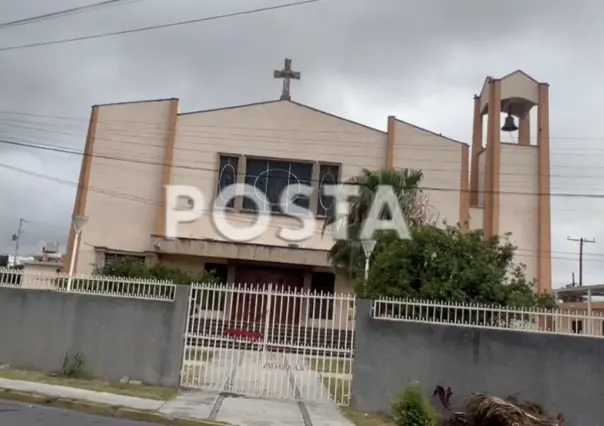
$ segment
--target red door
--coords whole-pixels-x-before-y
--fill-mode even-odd
[[[303,287],[303,277],[301,272],[291,271],[286,271],[276,276],[274,282],[276,283],[271,302],[271,321],[276,324],[281,325],[296,325],[299,323],[301,302],[301,298],[298,293]]]
[[[246,328],[253,328],[257,325],[261,325],[264,321],[267,303],[267,296],[261,292],[267,288],[267,284],[260,271],[254,269],[242,268],[237,268],[236,277],[237,284],[240,284],[241,291],[234,290],[233,296],[231,318],[236,323]]]
[[[271,323],[276,325],[281,324],[286,325],[298,324],[301,302],[301,298],[295,295],[303,286],[303,272],[296,270],[241,266],[237,268],[236,279],[237,283],[241,285],[246,284],[246,290],[234,293],[231,318],[236,322],[247,325],[251,323],[263,324],[265,319],[268,299],[265,295],[257,294],[258,290],[267,290],[271,283]]]

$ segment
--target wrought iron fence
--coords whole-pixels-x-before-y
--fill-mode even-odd
[[[0,287],[9,287],[25,289],[32,289],[89,294],[120,297],[127,297],[154,300],[174,300],[175,284],[170,282],[147,279],[126,278],[96,275],[86,275],[78,274],[71,276],[66,273],[56,273],[0,268]]]
[[[516,308],[500,306],[413,300],[409,299],[394,299],[382,298],[373,302],[372,317],[381,320],[416,322],[478,327],[496,329],[504,329],[533,332],[583,335],[595,337],[604,337],[604,315],[599,312],[589,312],[585,310],[574,310],[526,308]]]

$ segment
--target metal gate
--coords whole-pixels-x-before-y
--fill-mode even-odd
[[[273,286],[254,286],[236,285],[222,286],[192,285],[190,297],[181,380],[181,386],[258,397],[312,401],[331,401],[341,405],[349,404],[354,342],[354,323],[355,299],[353,294],[324,294]]]

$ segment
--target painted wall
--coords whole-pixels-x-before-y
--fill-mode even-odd
[[[78,258],[77,271],[83,273],[91,273],[96,260],[95,246],[128,251],[145,251],[150,249],[150,237],[154,230],[162,182],[162,166],[168,131],[171,101],[163,101],[108,105],[99,107],[87,199],[85,212],[89,219],[82,232]]]
[[[25,290],[0,287],[0,339],[3,343],[0,347],[0,364],[9,364],[12,368],[50,372],[58,371],[61,367],[66,352],[73,356],[80,351],[85,357],[85,372],[93,377],[107,380],[118,381],[124,376],[150,384],[178,387],[184,341],[183,336],[187,314],[188,288],[183,286],[176,289],[175,301],[171,302],[59,293],[40,290]]]
[[[532,78],[520,71],[516,71],[501,78],[501,95],[502,99],[523,98],[537,104],[539,99],[538,86]],[[487,85],[485,83],[481,92],[480,99],[480,106],[481,110],[485,108],[488,103],[489,93]]]
[[[61,266],[60,264],[46,263],[25,263],[23,266],[23,273],[21,281],[21,286],[25,288],[37,288],[42,289],[52,287],[52,279],[49,279],[49,274],[55,275],[57,271]]]
[[[445,220],[450,224],[454,225],[459,221],[460,185],[462,144],[443,137],[431,132],[401,121],[396,120],[394,150],[394,168],[406,168],[422,170],[424,174],[424,178],[421,184],[429,198],[429,202],[440,223]]]
[[[511,233],[510,241],[519,248],[516,253],[516,261],[525,264],[527,268],[527,277],[537,277],[539,248],[538,233],[538,219],[539,215],[538,204],[538,148],[534,146],[523,146],[515,144],[501,143],[501,150],[500,211],[500,222],[499,226],[500,234]]]
[[[209,198],[216,194],[218,177],[219,153],[319,162],[341,163],[341,179],[345,180],[359,173],[363,168],[374,169],[385,167],[386,134],[291,102],[275,102],[236,108],[231,108],[180,115],[178,120],[174,156],[174,163],[185,167],[172,169],[172,181],[173,185],[193,185]],[[226,240],[214,228],[208,215],[201,220],[180,226],[179,235],[186,238]],[[297,229],[298,223],[295,219],[287,217],[272,217],[270,231],[251,241],[256,244],[287,246],[288,242],[277,237],[277,232],[284,226]],[[304,248],[330,249],[334,241],[329,235],[321,236],[322,224],[319,224],[312,238],[299,244]],[[247,226],[254,221],[254,215],[233,213],[229,217],[233,226]],[[206,200],[205,211],[209,209],[213,198]]]
[[[357,306],[355,357],[353,364],[352,401],[354,408],[363,412],[388,411],[390,401],[408,384],[418,381],[426,394],[431,396],[435,386],[451,387],[453,392],[452,404],[455,411],[472,392],[484,392],[505,398],[509,396],[538,403],[554,415],[563,413],[569,425],[597,426],[602,424],[604,409],[599,395],[604,377],[604,366],[601,361],[604,354],[604,339],[587,337],[487,329],[431,324],[378,320],[369,317],[370,301],[358,301]]]
[[[479,172],[478,183],[478,203],[477,207],[484,208],[485,197],[484,191],[486,183],[486,169],[487,147],[480,152],[478,159],[478,168]],[[482,228],[482,217],[480,220]]]
[[[274,102],[261,104],[179,115],[176,120],[175,143],[171,179],[172,185],[193,185],[208,196],[203,211],[208,212],[211,200],[216,191],[220,153],[325,162],[340,163],[342,181],[357,174],[363,169],[377,169],[385,166],[387,135],[383,132],[356,124],[291,102]],[[91,273],[98,260],[95,247],[132,252],[153,251],[151,236],[155,231],[161,200],[163,165],[175,100],[156,101],[99,106],[85,213],[90,218],[82,233],[77,266],[79,273]],[[425,175],[422,185],[439,220],[454,224],[459,221],[462,144],[395,119],[394,134],[394,167],[420,169]],[[537,197],[501,196],[501,230],[514,232],[530,271],[535,271],[536,228],[532,211]],[[534,185],[536,153],[533,147],[521,147],[502,144],[502,191],[524,188],[529,191]],[[204,218],[193,223],[179,225],[179,235],[184,238],[225,240],[215,229],[207,213]],[[277,233],[282,227],[295,228],[300,226],[295,219],[287,217],[272,217],[270,232],[260,236],[252,243],[283,247],[289,244],[277,237]],[[322,235],[320,222],[312,238],[299,245],[304,248],[327,250],[334,243],[329,233]],[[229,213],[233,226],[244,226],[251,223],[253,216],[247,214]],[[482,222],[474,208],[471,214],[471,228],[480,227]],[[485,151],[479,157],[479,167],[484,170]],[[479,188],[484,187],[484,172],[481,172]]]
[[[481,208],[470,207],[470,228],[471,230],[475,230],[482,229],[483,215],[483,209]]]

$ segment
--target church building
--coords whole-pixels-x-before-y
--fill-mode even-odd
[[[548,87],[519,70],[500,78],[487,77],[479,94],[473,100],[468,96],[468,128],[473,127],[470,145],[410,124],[395,116],[385,117],[385,132],[290,100],[290,79],[300,79],[300,73],[291,70],[291,60],[286,60],[285,68],[273,76],[283,79],[283,94],[278,100],[193,112],[180,112],[178,98],[93,105],[73,214],[89,218],[77,239],[73,228],[68,239],[66,270],[73,264],[74,272],[88,274],[105,263],[128,256],[150,263],[158,262],[193,272],[212,270],[226,283],[280,283],[293,288],[314,289],[329,292],[347,292],[351,290],[344,278],[334,275],[327,255],[335,240],[328,233],[322,234],[322,223],[310,239],[294,245],[276,236],[281,227],[298,228],[297,219],[274,213],[270,205],[258,213],[271,215],[270,231],[247,243],[229,241],[217,232],[209,215],[178,226],[178,239],[165,238],[166,185],[191,185],[206,195],[206,210],[212,209],[209,198],[233,182],[260,184],[271,193],[279,193],[284,179],[272,179],[269,170],[294,170],[298,180],[310,182],[316,190],[308,203],[311,211],[323,218],[330,206],[321,195],[321,185],[347,181],[364,169],[399,168],[420,169],[424,174],[422,185],[439,220],[473,229],[483,228],[487,236],[511,232],[513,241],[518,247],[518,260],[526,265],[528,276],[538,278],[538,291],[551,291],[550,183]],[[237,198],[229,206],[228,217],[234,226],[249,226],[258,212],[250,210],[245,199]],[[529,113],[536,106],[536,142],[531,142]],[[516,143],[502,142],[502,130],[506,140],[512,131]],[[75,259],[69,256],[75,243]]]

